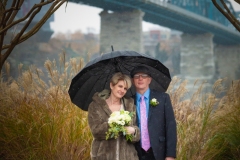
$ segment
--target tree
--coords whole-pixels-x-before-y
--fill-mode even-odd
[[[0,74],[1,76],[1,71],[4,63],[15,47],[19,44],[25,41],[38,32],[40,29],[44,24],[50,17],[60,6],[66,2],[68,2],[68,0],[39,0],[39,3],[34,4],[26,14],[21,17],[17,17],[17,15],[24,3],[24,0],[1,0],[0,3]],[[50,6],[47,10],[37,23],[33,23],[33,20],[35,16],[39,13],[44,6]],[[20,25],[20,23],[22,27],[18,30],[16,34],[12,34],[10,41],[6,41],[7,34],[11,32],[12,28],[15,26]],[[8,4],[11,3],[11,5]],[[11,7],[6,7],[9,6]]]
[[[240,32],[240,21],[239,21],[237,16],[236,18],[236,15],[230,11],[230,8],[231,4],[229,7],[229,3],[231,2],[225,0],[221,0],[219,1],[221,2],[216,2],[220,0],[213,0],[212,0],[213,3],[216,8],[225,16],[236,29]],[[240,0],[233,0],[237,3],[240,4]]]

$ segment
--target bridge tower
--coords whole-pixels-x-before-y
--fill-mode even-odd
[[[111,45],[113,46],[114,50],[133,50],[139,52],[143,52],[142,37],[142,21],[144,13],[142,11],[136,10],[129,10],[131,11],[113,12],[113,13],[106,11],[102,11],[100,14],[101,19],[100,40],[100,53],[106,53],[111,51]]]
[[[233,80],[235,80],[240,79],[240,46],[239,44],[229,45],[220,44],[216,44],[214,48],[214,53],[216,68],[217,76],[220,78],[227,78],[227,84],[231,84]]]
[[[181,54],[180,71],[181,75],[184,79],[188,80],[188,88],[192,88],[195,83],[196,79],[198,81],[197,85],[204,83],[202,82],[206,82],[206,84],[210,84],[213,82],[215,75],[214,53],[214,51],[213,34],[208,33],[204,34],[193,34],[183,33],[182,36]]]

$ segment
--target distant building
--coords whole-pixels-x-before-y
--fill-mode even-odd
[[[144,32],[143,35],[143,41],[144,49],[145,53],[150,55],[154,57],[157,55],[155,53],[157,45],[161,42],[163,42],[168,41],[171,37],[171,35],[172,31],[170,30],[165,30],[153,29],[155,30],[151,30],[147,32]]]
[[[154,29],[156,30],[152,30],[143,33],[143,42],[145,53],[159,60],[165,65],[169,68],[171,75],[175,75],[180,73],[180,56],[181,36],[181,32],[174,30],[158,30]]]
[[[149,32],[144,32],[143,35],[143,45],[145,53],[154,57],[155,57],[155,49],[160,40],[160,31],[159,31],[154,34],[153,35]]]

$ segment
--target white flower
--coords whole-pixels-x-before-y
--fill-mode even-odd
[[[106,139],[113,138],[113,137],[116,138],[118,137],[120,132],[122,132],[124,136],[125,135],[126,135],[126,139],[131,141],[132,139],[132,135],[127,135],[124,126],[128,126],[131,120],[134,113],[129,113],[128,111],[120,110],[121,111],[116,111],[111,114],[108,120],[109,128],[107,133],[106,131]]]
[[[153,97],[152,102],[156,103],[158,101],[156,100],[158,99],[154,98]]]
[[[154,98],[150,101],[150,105],[154,107],[158,105],[159,103],[156,98]]]

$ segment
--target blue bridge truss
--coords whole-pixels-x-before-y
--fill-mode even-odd
[[[145,13],[143,19],[144,21],[159,25],[187,33],[195,34],[204,33],[210,33],[214,34],[214,43],[229,45],[227,44],[240,44],[240,34],[224,16],[215,7],[210,0],[69,0],[73,2],[93,6],[107,10],[120,12],[129,10],[136,9],[143,11]],[[226,3],[230,9],[233,14],[237,15],[232,6],[230,2],[226,1]]]

